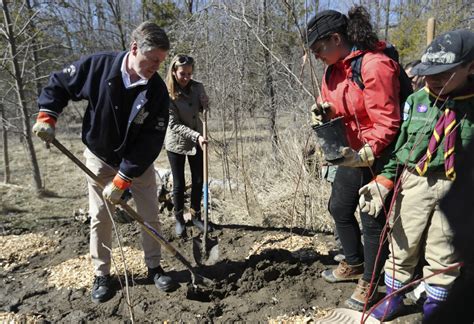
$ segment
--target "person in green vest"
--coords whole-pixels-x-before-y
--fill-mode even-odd
[[[390,320],[398,316],[403,308],[404,293],[396,291],[412,281],[414,271],[423,251],[428,265],[423,266],[423,273],[427,297],[422,309],[424,321],[429,319],[442,302],[447,298],[450,288],[461,271],[456,265],[459,261],[452,244],[453,233],[445,216],[439,207],[439,203],[450,187],[455,177],[463,177],[463,174],[456,174],[456,154],[464,151],[474,135],[474,33],[468,30],[455,30],[438,36],[428,47],[423,55],[420,63],[412,69],[413,75],[425,76],[426,86],[408,97],[404,107],[402,126],[391,158],[374,180],[360,189],[360,199],[359,203],[361,210],[375,216],[383,209],[383,203],[392,188],[394,200],[389,219],[391,234],[390,254],[385,264],[385,279],[387,295],[395,293],[372,311],[372,315],[380,320]]]

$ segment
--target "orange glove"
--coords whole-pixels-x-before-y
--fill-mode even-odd
[[[393,181],[379,174],[375,179],[368,184],[362,187],[359,191],[360,198],[359,199],[359,207],[362,212],[366,212],[373,217],[377,217],[379,213],[383,208],[386,198],[394,186]]]
[[[120,172],[114,177],[113,182],[111,182],[104,188],[103,193],[103,197],[107,200],[114,204],[119,204],[122,198],[124,191],[130,187],[131,183],[131,179],[127,177]]]
[[[52,117],[46,113],[42,112],[41,111],[38,115],[36,122],[33,127],[32,129],[33,133],[46,142],[49,143],[53,141],[55,137],[55,126],[56,120]]]

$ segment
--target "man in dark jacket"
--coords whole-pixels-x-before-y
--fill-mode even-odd
[[[165,83],[157,73],[160,65],[166,58],[169,48],[169,41],[165,32],[154,23],[144,22],[133,31],[130,50],[126,52],[107,52],[94,54],[82,58],[60,71],[51,73],[48,85],[43,89],[38,99],[39,113],[32,131],[47,143],[54,139],[56,121],[69,101],[88,100],[88,105],[83,119],[82,132],[82,140],[86,146],[84,154],[87,166],[107,185],[103,191],[99,187],[92,179],[88,178],[89,200],[89,211],[91,218],[90,251],[95,273],[95,277],[92,290],[92,301],[97,302],[104,302],[113,296],[110,279],[112,232],[112,222],[107,211],[113,209],[113,205],[119,202],[125,190],[131,189],[138,211],[145,221],[155,228],[159,230],[157,190],[153,163],[161,150],[168,122],[169,98]],[[150,236],[142,230],[142,243],[149,277],[153,279],[157,287],[165,291],[172,288],[173,282],[160,266],[161,252],[160,245]]]

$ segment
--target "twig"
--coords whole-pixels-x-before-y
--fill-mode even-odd
[[[242,22],[246,25],[264,49],[269,52],[269,53],[279,64],[283,66],[302,88],[306,93],[313,97],[315,96],[304,86],[304,85],[298,77],[299,76],[295,75],[287,65],[283,63],[281,59],[275,55],[261,39],[255,31],[251,24],[248,21],[245,15],[245,8],[243,4],[242,5],[242,18],[237,17],[229,13],[228,12],[229,17]]]
[[[129,289],[128,274],[127,265],[123,248],[119,234],[114,220],[112,215],[112,211],[111,211],[107,201],[103,198],[104,203],[113,226],[115,234],[116,235],[121,255],[124,268],[125,282],[126,301],[130,314],[131,323],[135,323],[134,317],[133,306],[131,303],[130,293]],[[102,246],[110,251],[111,257],[112,262],[118,274],[120,273],[112,255],[112,252],[110,248],[106,246],[102,243]],[[123,285],[121,279],[120,281],[120,276],[118,276],[119,282],[123,290]]]

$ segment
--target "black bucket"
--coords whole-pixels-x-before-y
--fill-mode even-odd
[[[346,136],[345,127],[343,121],[343,117],[338,117],[319,126],[314,126],[313,129],[316,135],[316,140],[323,152],[326,160],[329,162],[338,160],[343,158],[342,151],[342,147],[349,147]]]

